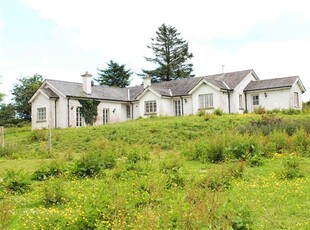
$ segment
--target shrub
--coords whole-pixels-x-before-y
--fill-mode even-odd
[[[294,149],[297,152],[302,154],[307,155],[309,151],[310,141],[309,137],[306,132],[302,129],[298,129],[294,134],[292,138]]]
[[[54,181],[54,182],[48,184],[44,189],[44,195],[43,202],[46,207],[63,204],[67,202],[68,198],[66,194],[65,195],[65,190],[62,183],[58,181]]]
[[[300,164],[299,160],[295,157],[290,157],[285,161],[283,163],[283,168],[281,173],[280,176],[281,179],[293,179],[298,178],[303,176],[301,172],[300,171]]]
[[[33,173],[32,178],[34,180],[42,181],[47,179],[51,177],[57,176],[62,173],[63,173],[65,169],[63,163],[60,162],[56,160],[54,160],[48,165],[44,165],[42,166]]]
[[[101,154],[101,153],[96,152],[94,153],[89,153],[85,155],[80,159],[75,162],[74,167],[72,171],[73,174],[80,177],[92,177],[98,175],[102,172],[103,169],[110,169],[114,167],[116,163],[115,155],[109,152]]]
[[[295,109],[291,108],[287,109],[282,109],[282,111],[281,112],[286,115],[296,115],[301,114],[302,111],[300,110]]]
[[[205,115],[206,114],[205,110],[200,109],[199,111],[198,109],[197,116],[201,117]]]
[[[215,138],[210,142],[208,147],[207,150],[207,158],[208,162],[212,163],[216,163],[223,162],[225,159],[225,153],[224,155],[225,149],[224,140],[219,138]]]
[[[46,141],[47,139],[47,134],[46,130],[42,129],[43,130],[33,130],[31,133],[30,139],[33,141]]]
[[[15,194],[20,194],[24,193],[30,189],[30,181],[26,174],[23,172],[22,171],[6,170],[6,171],[2,177],[3,177],[3,184],[5,189],[9,192]]]
[[[213,110],[212,114],[219,116],[222,116],[223,114],[223,110],[219,109],[214,109],[216,110]]]
[[[184,181],[183,177],[180,176],[179,171],[183,164],[179,158],[180,157],[171,156],[167,156],[169,157],[165,157],[160,163],[160,171],[166,175],[167,175],[167,179],[166,181],[165,188],[169,189],[169,188],[177,186],[182,187],[184,186]]]
[[[271,150],[276,152],[277,153],[282,153],[287,151],[289,146],[288,145],[288,137],[286,133],[285,132],[277,131],[273,131],[269,136],[269,141],[268,145],[270,149]]]
[[[251,212],[243,207],[239,206],[234,210],[234,214],[233,215],[230,219],[230,224],[233,230],[243,230],[252,229],[253,221],[252,215]]]
[[[254,113],[257,114],[265,114],[266,112],[265,108],[261,106],[258,106],[254,108]]]
[[[208,113],[207,112],[204,116],[204,120],[207,121],[209,121],[212,117],[212,115]]]

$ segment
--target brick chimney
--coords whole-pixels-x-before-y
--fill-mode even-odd
[[[89,94],[91,94],[91,87],[92,89],[91,78],[93,76],[86,71],[86,73],[80,76],[84,77],[83,78],[83,89],[84,93]]]
[[[143,78],[143,84],[144,88],[149,87],[147,86],[151,86],[151,77],[147,76]]]

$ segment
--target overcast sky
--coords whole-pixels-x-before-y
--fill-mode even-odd
[[[181,37],[189,43],[189,49],[193,53],[194,75],[199,76],[221,73],[223,64],[225,72],[253,69],[260,79],[291,76],[299,76],[309,92],[310,84],[310,10],[308,1],[304,0],[232,0],[194,0],[190,1],[180,0],[108,0],[0,0],[0,83],[0,91],[7,94],[6,103],[11,99],[10,91],[21,76],[32,76],[37,73],[42,75],[46,78],[82,82],[80,75],[87,71],[97,77],[97,68],[103,69],[107,67],[106,63],[112,60],[139,74],[142,68],[146,69],[155,67],[144,60],[144,56],[152,57],[152,51],[146,47],[155,36],[159,26],[163,23],[173,26],[181,33]],[[132,85],[141,84],[141,79],[133,74]],[[303,94],[303,101],[310,101],[310,92]]]

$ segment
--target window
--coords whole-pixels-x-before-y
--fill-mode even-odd
[[[126,105],[126,108],[127,118],[131,118],[131,106],[130,105]]]
[[[199,95],[199,106],[200,110],[202,108],[212,108],[213,106],[213,95],[212,93],[210,94],[205,94]]]
[[[157,111],[157,105],[156,100],[151,100],[153,101],[145,101],[145,112],[146,114],[151,113],[156,113]]]
[[[82,125],[82,118],[81,107],[77,107],[76,110],[76,127],[81,127]]]
[[[239,94],[239,109],[243,109],[242,95],[243,94]]]
[[[108,124],[109,122],[109,109],[103,109],[103,124]]]
[[[298,92],[294,92],[294,107],[299,107],[299,96]]]
[[[46,121],[46,108],[44,107],[42,108],[38,108],[37,111],[37,121]]]
[[[175,100],[173,101],[174,105],[175,116],[181,116],[182,115],[181,106],[181,100]]]
[[[259,95],[253,95],[252,97],[253,105],[256,106],[254,105],[259,105]]]

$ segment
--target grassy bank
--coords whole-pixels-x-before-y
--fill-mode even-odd
[[[158,117],[111,125],[73,129],[57,129],[52,131],[53,147],[51,152],[47,152],[47,130],[31,131],[29,127],[6,129],[6,148],[0,151],[0,187],[0,227],[8,229],[171,229],[231,228],[236,229],[310,229],[309,214],[310,171],[309,167],[310,133],[309,115],[263,115],[236,115],[172,117]]]

